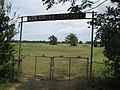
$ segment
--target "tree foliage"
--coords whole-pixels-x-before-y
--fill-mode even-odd
[[[78,40],[77,36],[75,34],[71,33],[68,35],[67,36],[65,39],[67,43],[70,43],[70,46],[77,46]]]
[[[53,35],[48,38],[50,41],[49,40],[50,45],[57,45],[57,37],[56,37]]]
[[[15,59],[14,54],[15,52],[14,45],[11,44],[11,41],[14,36],[16,32],[15,31],[15,24],[16,20],[15,22],[14,18],[10,19],[9,14],[11,10],[11,4],[7,4],[6,5],[5,0],[0,0],[0,78],[12,78],[14,73]]]
[[[91,7],[93,3],[92,1],[88,0],[83,0],[80,2],[82,3],[78,5],[77,3],[76,5],[77,0],[41,0],[43,1],[43,5],[47,5],[47,10],[51,8],[52,6],[60,3],[65,4],[63,3],[70,2],[71,4],[71,5],[68,9],[68,11],[75,13],[79,13],[80,12],[84,9],[88,7]]]
[[[68,8],[68,11],[72,12],[72,13],[79,13],[82,12],[82,10],[87,8],[91,8],[90,10],[95,9],[95,8],[91,8],[91,7],[93,4],[98,3],[100,0],[97,1],[97,2],[94,2],[92,0],[81,0],[81,3],[79,3],[77,1],[79,1],[79,0],[42,0],[43,3],[43,5],[46,5],[48,7],[46,8],[47,10],[50,9],[53,5],[61,4],[62,3],[62,4],[65,4],[66,2],[70,2],[71,3],[71,6]],[[117,2],[118,3],[118,7],[120,5],[120,0],[110,0],[111,2]],[[104,2],[106,2],[107,0],[104,0],[103,3],[100,4],[98,6],[104,3]],[[96,7],[97,8],[97,7]]]
[[[109,67],[110,73],[107,73],[108,76],[114,78],[119,79],[120,81],[120,9],[118,8],[111,7],[107,7],[107,11],[105,13],[101,14],[99,14],[97,15],[94,23],[95,25],[98,29],[96,33],[96,39],[100,39],[100,40],[104,46],[104,53],[103,51],[105,58],[106,56],[108,60],[105,61],[106,65]]]
[[[117,2],[120,6],[120,0],[110,0],[113,2]]]

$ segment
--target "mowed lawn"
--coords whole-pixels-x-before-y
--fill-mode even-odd
[[[67,56],[77,56],[86,57],[90,57],[90,44],[79,44],[76,46],[71,46],[68,44],[64,44],[52,45],[40,43],[22,43],[22,54],[26,55],[27,54],[35,55],[36,57],[36,55],[41,56],[39,55],[54,56],[62,56],[60,55]],[[103,53],[103,48],[101,47],[95,47],[93,51],[94,55],[93,54],[94,61],[102,61],[104,57],[102,51]],[[17,48],[16,48],[17,50],[19,49]]]
[[[24,74],[30,74],[34,75],[35,73],[35,57],[30,57],[33,56],[43,56],[41,55],[48,56],[77,56],[86,57],[90,58],[90,44],[79,44],[76,46],[70,46],[69,44],[65,44],[51,45],[43,43],[22,43],[22,54],[25,55],[30,55],[23,58],[23,62],[22,69]],[[69,59],[64,58],[55,58],[55,62],[54,75],[56,79],[68,79],[69,73]],[[86,68],[87,62],[87,60],[85,59],[72,59],[71,64],[71,79],[73,78],[86,77],[86,73],[87,67]],[[37,57],[37,62],[36,75],[40,76],[42,78],[49,78],[50,70],[49,71],[50,63],[50,58],[41,57]],[[105,58],[102,52],[103,52],[103,48],[101,47],[95,47],[93,51],[93,61],[98,62],[103,62],[103,61]],[[93,63],[93,69],[94,73],[99,71],[103,65],[99,64]],[[18,48],[15,49],[18,50]]]

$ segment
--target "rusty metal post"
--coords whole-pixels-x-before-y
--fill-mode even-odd
[[[92,26],[91,39],[91,47],[90,60],[90,80],[92,76],[92,66],[93,54],[93,42],[94,30],[94,10],[92,13]]]
[[[52,58],[50,58],[50,80],[52,80],[52,69],[51,68]]]
[[[52,77],[54,81],[54,58],[53,56],[52,68]]]
[[[69,82],[71,79],[71,58],[69,58]]]
[[[50,80],[54,80],[54,57],[51,57],[50,64]]]
[[[35,56],[35,73],[34,74],[36,78],[36,74],[37,64],[37,56]]]
[[[87,58],[87,62],[86,69],[86,73],[87,75],[86,74],[88,80],[89,70],[89,58]]]

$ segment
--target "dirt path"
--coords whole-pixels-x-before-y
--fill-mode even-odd
[[[42,80],[39,78],[29,77],[31,78],[26,77],[28,78],[24,77],[22,82],[18,84],[15,84],[15,86],[8,89],[9,90],[77,90],[79,87],[77,86],[81,86],[80,87],[81,88],[86,85],[86,82],[85,81],[79,82],[81,81],[75,81],[61,80],[62,81],[58,80],[52,80],[54,81],[46,80]]]
[[[17,88],[21,85],[19,84],[15,84],[14,86],[8,89],[9,90],[18,90],[15,88]]]

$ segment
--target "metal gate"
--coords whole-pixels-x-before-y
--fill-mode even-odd
[[[89,74],[89,58],[85,57],[75,56],[44,56],[46,55],[38,56],[27,55],[23,55],[21,56],[25,58],[22,59],[22,73],[26,75],[35,75],[33,76],[38,77],[42,79],[59,80],[69,80],[73,79],[80,80],[78,79],[85,77],[83,78],[88,78]]]

